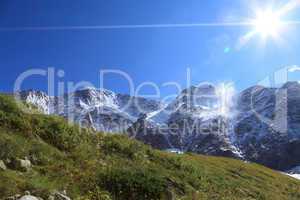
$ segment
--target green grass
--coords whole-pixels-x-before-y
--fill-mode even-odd
[[[191,154],[177,155],[155,150],[139,142],[120,135],[109,135],[102,133],[95,133],[86,129],[80,129],[75,125],[69,125],[64,119],[53,116],[46,116],[33,112],[32,114],[24,113],[10,97],[0,94],[0,160],[14,159],[28,157],[33,163],[32,171],[24,172],[15,171],[11,168],[5,171],[0,171],[0,199],[29,190],[35,195],[45,198],[54,190],[67,190],[68,195],[73,199],[84,200],[106,200],[113,199],[117,200],[168,199],[172,194],[176,199],[189,200],[193,199],[198,200],[265,200],[269,199],[276,200],[300,200],[300,182],[294,179],[259,165],[246,163],[237,160],[225,158],[204,156]]]

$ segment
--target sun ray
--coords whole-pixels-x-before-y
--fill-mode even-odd
[[[294,9],[300,5],[300,0],[292,0],[289,2],[281,8],[278,12],[279,15],[282,16],[284,15],[290,11]]]
[[[15,31],[65,31],[88,30],[95,30],[118,29],[134,29],[157,28],[186,28],[209,27],[247,27],[255,25],[255,20],[250,20],[230,22],[215,22],[199,23],[165,24],[150,24],[116,25],[106,25],[84,26],[53,26],[31,27],[0,27],[0,32]],[[292,0],[280,9],[274,13],[275,14],[275,18],[273,14],[266,17],[270,20],[264,20],[265,16],[263,16],[261,18],[260,22],[257,22],[257,27],[261,30],[265,29],[264,25],[267,24],[269,26],[267,22],[270,21],[277,22],[273,19],[280,19],[280,17],[299,6],[300,6],[300,0]],[[300,21],[280,21],[280,23],[275,23],[275,25],[300,25]],[[251,33],[244,36],[245,40],[249,40],[249,37],[255,35],[252,30]],[[262,15],[264,15],[264,11],[260,11]],[[273,29],[274,25],[270,28]],[[260,31],[256,32],[256,34]],[[257,7],[258,6],[252,6]]]

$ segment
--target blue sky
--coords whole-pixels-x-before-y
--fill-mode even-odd
[[[254,16],[250,6],[255,2],[248,0],[191,0],[187,1],[177,0],[111,0],[107,1],[97,0],[84,1],[80,0],[45,0],[41,1],[33,0],[20,1],[14,0],[1,0],[0,5],[0,90],[7,92],[12,91],[14,83],[19,74],[31,68],[47,69],[49,67],[65,70],[65,77],[62,81],[89,81],[98,86],[99,80],[99,69],[114,69],[123,70],[131,76],[136,85],[146,81],[151,81],[160,85],[168,81],[175,81],[183,85],[186,81],[186,68],[190,67],[192,76],[192,83],[196,84],[205,81],[216,83],[226,81],[233,81],[238,90],[252,86],[281,67],[300,64],[300,26],[293,25],[282,33],[283,42],[279,43],[270,39],[262,46],[262,38],[258,35],[254,36],[248,43],[240,48],[235,48],[239,39],[254,27],[240,26],[197,27],[151,28],[72,30],[1,30],[1,28],[46,27],[91,26],[134,25],[165,24],[239,22]],[[106,78],[105,87],[114,91],[124,93],[128,92],[126,81],[116,75]],[[45,78],[39,77],[32,77],[27,80],[23,88],[28,88],[46,90],[47,86]],[[281,6],[288,1],[257,1],[256,4],[261,7],[273,4],[276,8]],[[296,8],[285,16],[287,20],[300,20],[300,8]],[[174,92],[174,88],[161,87],[163,95]],[[145,88],[143,93],[152,93],[151,88]]]

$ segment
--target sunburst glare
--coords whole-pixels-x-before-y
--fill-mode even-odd
[[[272,38],[277,37],[282,28],[283,24],[283,23],[280,18],[280,15],[270,9],[267,10],[263,11],[259,11],[258,10],[256,19],[253,22],[254,27],[255,25],[255,32],[258,33],[264,38],[271,36]]]
[[[296,21],[286,21],[284,18],[288,13],[300,5],[300,0],[291,0],[280,8],[274,9],[274,5],[270,5],[265,9],[260,7],[254,6],[253,10],[254,10],[253,18],[248,20],[249,26],[251,24],[252,30],[241,37],[238,42],[237,47],[239,49],[251,40],[255,36],[261,36],[264,45],[267,40],[271,39],[280,44],[283,44],[284,41],[282,37],[284,35],[283,32],[288,28],[287,26],[295,24],[299,24],[300,22]]]

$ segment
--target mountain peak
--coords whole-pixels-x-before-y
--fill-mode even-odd
[[[194,86],[192,86],[186,89],[184,89],[181,93],[181,95],[215,95],[216,93],[216,88],[213,84],[207,83],[203,83],[205,84],[201,84]]]
[[[281,88],[285,89],[295,87],[300,87],[300,83],[297,81],[289,81],[285,83]]]

